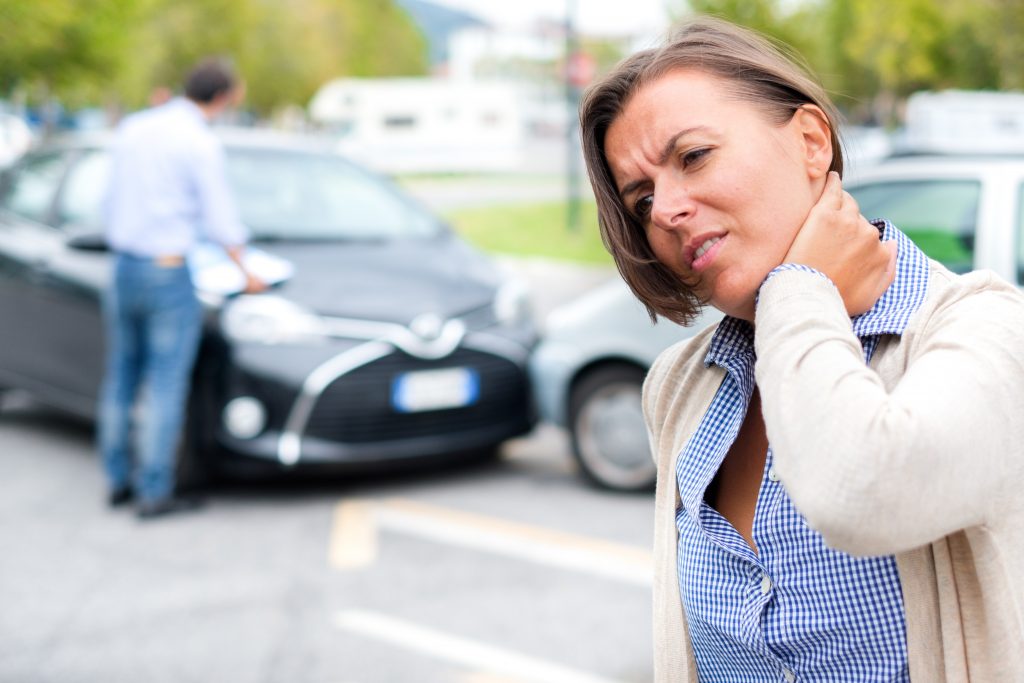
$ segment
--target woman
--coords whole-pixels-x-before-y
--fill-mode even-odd
[[[1018,492],[1024,480],[1024,300],[1014,288],[986,272],[957,276],[927,258],[893,224],[862,219],[854,200],[841,189],[842,156],[834,109],[823,90],[792,60],[757,35],[724,22],[704,19],[683,26],[664,47],[631,56],[588,92],[581,109],[583,143],[605,240],[624,278],[650,312],[685,324],[707,303],[727,314],[722,323],[664,352],[649,372],[643,402],[660,475],[656,494],[655,667],[657,681],[1024,681],[1024,496]]]

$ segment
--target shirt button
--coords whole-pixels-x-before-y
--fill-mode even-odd
[[[774,467],[773,466],[768,469],[768,477],[770,481],[775,482],[779,482],[779,477]]]
[[[768,575],[764,574],[761,581],[760,585],[761,591],[763,595],[767,595],[770,591],[772,587],[772,583]]]
[[[783,669],[783,674],[785,678],[788,683],[793,683],[796,678],[795,674],[789,669]]]

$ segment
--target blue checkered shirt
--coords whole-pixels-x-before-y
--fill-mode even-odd
[[[721,367],[727,373],[705,416],[677,460],[677,479],[682,503],[676,517],[679,540],[677,566],[681,597],[701,681],[751,683],[909,681],[904,612],[900,583],[894,557],[855,557],[830,549],[796,509],[775,473],[770,445],[758,496],[752,530],[756,554],[730,523],[705,502],[705,493],[741,427],[754,387],[754,330],[749,323],[727,316],[714,334],[704,365]],[[897,240],[898,247],[896,280],[870,311],[851,320],[853,331],[861,341],[868,362],[882,335],[900,335],[925,297],[930,266],[926,257],[906,236],[887,221],[875,221],[883,240]],[[785,264],[772,273],[796,269],[824,275],[804,266]]]

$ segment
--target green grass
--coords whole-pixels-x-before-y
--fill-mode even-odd
[[[568,203],[563,201],[532,204],[503,205],[453,210],[445,215],[456,231],[471,243],[487,252],[523,256],[536,256],[588,264],[611,264],[612,260],[602,244],[597,225],[596,207],[592,201],[581,201],[579,227],[575,233],[568,228]]]

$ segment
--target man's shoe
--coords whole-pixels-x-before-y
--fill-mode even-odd
[[[144,520],[157,518],[175,513],[193,511],[201,507],[201,502],[198,498],[172,496],[153,500],[139,502],[136,512],[137,517]]]
[[[134,493],[131,487],[127,486],[124,486],[113,489],[108,495],[108,505],[111,507],[120,507],[130,502],[134,499]]]

